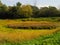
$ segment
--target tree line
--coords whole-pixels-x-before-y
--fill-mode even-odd
[[[47,17],[60,17],[60,9],[55,8],[57,7],[52,6],[46,7],[42,7],[39,9],[38,7],[30,5],[23,5],[19,2],[15,3],[17,4],[13,6],[7,6],[0,1],[0,19],[11,19],[24,18],[34,18]]]

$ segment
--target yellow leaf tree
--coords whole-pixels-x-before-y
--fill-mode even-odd
[[[21,15],[24,15],[26,17],[31,17],[32,15],[32,11],[33,13],[31,6],[29,5],[22,5],[21,8],[21,13],[20,11]]]

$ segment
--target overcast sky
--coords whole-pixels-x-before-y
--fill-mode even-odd
[[[21,2],[23,4],[29,4],[34,5],[35,1],[37,3],[35,4],[39,7],[47,6],[51,5],[49,6],[54,6],[59,7],[60,5],[60,0],[35,0],[37,1],[33,0],[1,0],[2,2],[3,3],[10,6],[14,5],[18,2]]]

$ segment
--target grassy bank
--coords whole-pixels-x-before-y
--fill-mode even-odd
[[[56,21],[60,18],[57,18],[53,19],[47,18],[44,20],[42,20],[44,18],[41,18],[41,20],[40,19],[36,20],[34,19],[32,22],[31,20],[27,21],[23,20],[23,21],[21,19],[17,19],[11,20],[12,19],[7,20],[9,19],[2,20],[1,18],[0,23],[0,45],[60,45],[59,41],[60,43],[60,38],[59,40],[60,36],[59,37],[60,33],[60,21]],[[17,27],[17,22],[19,24],[23,23],[22,24],[24,23],[22,22],[28,23],[26,22],[31,23],[29,22],[33,23],[35,25],[33,22],[41,22],[39,24],[42,22],[43,23],[48,22],[49,25],[50,23],[51,22],[56,25],[57,25],[57,28],[53,29],[15,29],[6,27],[6,25],[11,24],[16,24]],[[26,23],[25,25],[27,25]],[[55,21],[55,19],[56,19],[56,20]],[[38,24],[39,23],[37,23],[37,24]],[[32,24],[30,24],[30,25],[31,25]],[[39,20],[39,21],[38,21],[38,20]]]
[[[1,45],[60,45],[60,31],[58,32],[53,33],[55,34],[51,34],[43,36],[42,36],[38,38],[33,39],[28,41],[24,41],[20,42],[21,41],[15,42],[10,42],[6,40],[4,41],[6,42],[0,42]]]

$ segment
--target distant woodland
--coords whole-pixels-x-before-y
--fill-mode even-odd
[[[8,6],[4,4],[0,1],[0,19],[12,19],[25,18],[34,18],[47,17],[60,17],[60,9],[55,8],[57,7],[51,6],[38,8],[37,6],[29,5],[23,5],[19,2],[15,3],[17,4],[13,6]]]

